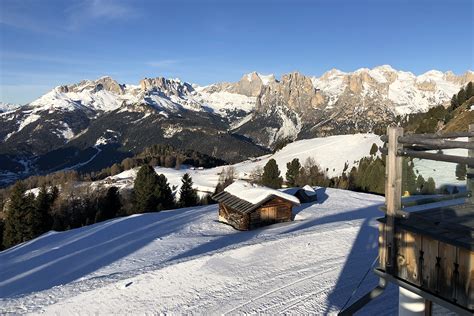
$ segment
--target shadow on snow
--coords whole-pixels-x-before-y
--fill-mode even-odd
[[[140,249],[154,240],[172,233],[195,220],[196,214],[203,213],[202,209],[189,208],[180,210],[151,213],[116,219],[90,226],[59,233],[53,232],[47,233],[33,240],[6,250],[0,253],[0,297],[10,297],[48,289],[55,286],[68,283],[82,277],[114,262]]]
[[[139,250],[155,240],[178,231],[195,222],[196,218],[217,211],[216,206],[208,206],[144,214],[121,218],[61,233],[48,233],[36,239],[9,249],[0,253],[0,297],[10,297],[48,289],[55,286],[71,282],[123,258]],[[378,204],[368,207],[297,222],[285,223],[243,232],[229,230],[217,231],[214,239],[190,249],[187,249],[162,263],[201,255],[254,239],[258,241],[258,235],[267,231],[273,235],[294,234],[315,226],[338,222],[362,220],[363,222],[335,286],[328,296],[326,313],[339,311],[377,255],[378,231],[373,219],[381,215]],[[377,284],[377,279],[371,271],[366,280],[351,301],[364,294]],[[295,209],[295,214],[312,205],[324,203],[328,196],[323,187],[317,190],[318,202],[305,204]],[[397,307],[385,306],[381,312],[390,311]],[[393,295],[394,289],[387,290]]]

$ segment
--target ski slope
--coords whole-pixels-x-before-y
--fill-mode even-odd
[[[192,314],[293,313],[335,314],[340,310],[376,257],[378,232],[375,218],[382,214],[377,209],[383,202],[383,197],[334,189],[317,188],[318,202],[294,208],[295,220],[243,233],[217,221],[217,205],[130,216],[64,232],[50,232],[36,239],[0,253],[0,313],[91,314],[140,314],[149,313]],[[364,314],[392,314],[397,312],[397,290],[391,286],[383,295],[366,307]],[[377,283],[376,277],[371,272],[351,301],[368,291]]]

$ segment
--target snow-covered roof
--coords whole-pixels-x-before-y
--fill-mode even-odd
[[[224,191],[252,204],[257,205],[267,200],[273,196],[282,198],[295,204],[299,205],[300,203],[299,199],[292,195],[273,189],[267,187],[261,186],[244,181],[238,180],[231,185],[224,189]]]
[[[315,190],[310,186],[309,185],[305,185],[302,189],[305,191],[306,195],[311,196],[315,196],[316,194]]]

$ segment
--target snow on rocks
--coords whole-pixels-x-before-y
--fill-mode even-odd
[[[22,130],[23,128],[32,123],[40,119],[40,115],[34,114],[32,114],[28,116],[27,115],[26,119],[21,122],[19,127],[17,131],[18,132]]]
[[[251,203],[255,205],[260,203],[273,197],[279,197],[286,200],[291,202],[296,205],[299,205],[300,203],[299,199],[294,196],[285,193],[281,191],[243,181],[242,180],[238,180],[233,183],[223,190],[241,199]]]
[[[208,107],[212,109],[216,113],[225,114],[225,111],[242,110],[246,112],[250,112],[254,110],[256,103],[256,97],[249,97],[244,95],[222,91],[210,93],[206,92],[203,90],[205,87],[201,88],[197,88],[198,94],[196,98],[202,102]]]

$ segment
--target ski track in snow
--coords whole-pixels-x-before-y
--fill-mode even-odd
[[[0,253],[1,270],[0,275],[0,313],[93,314],[135,314],[152,313],[233,314],[252,313],[275,314],[334,314],[338,312],[376,256],[378,229],[374,218],[382,214],[376,208],[384,202],[382,197],[341,190],[318,188],[319,203],[305,204],[294,209],[295,221],[241,233],[227,225],[217,222],[217,209],[216,205],[131,216],[59,233],[48,233],[36,239]],[[389,288],[383,296],[367,306],[365,313],[389,314],[397,311],[396,301],[389,298],[397,293],[395,288]],[[351,302],[372,288],[377,282],[375,275],[371,274]]]

